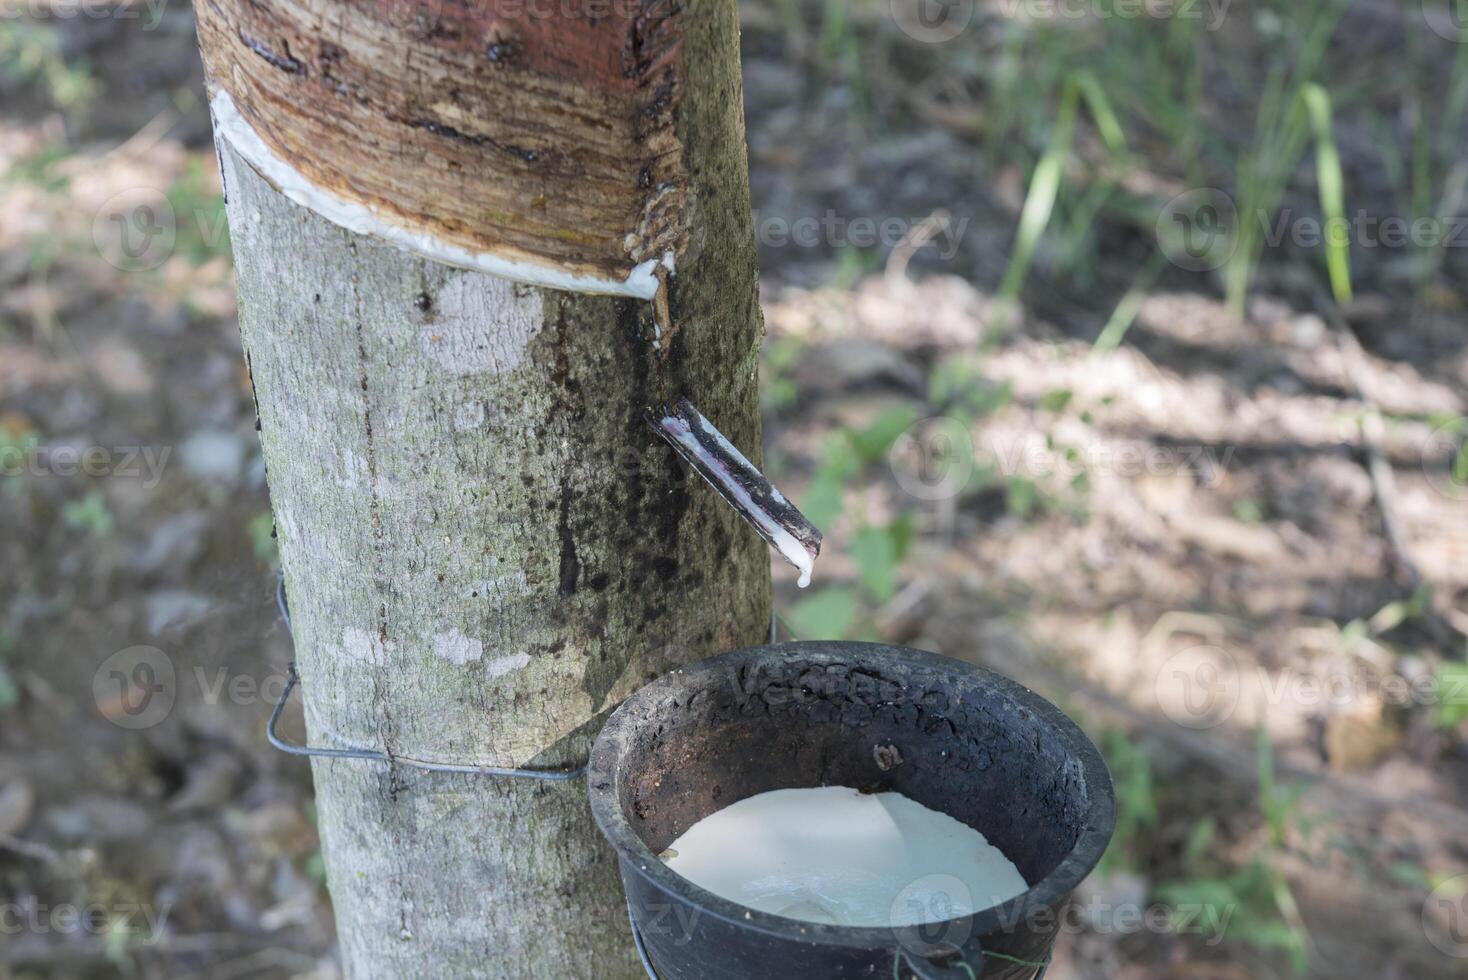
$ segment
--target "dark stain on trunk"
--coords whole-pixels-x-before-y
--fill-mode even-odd
[[[414,128],[423,130],[436,136],[477,146],[489,148],[518,158],[526,163],[536,163],[541,155],[535,150],[524,147],[500,143],[487,136],[465,133],[450,125],[426,118],[411,120],[409,124]]]
[[[558,536],[560,543],[559,591],[562,597],[570,597],[576,593],[581,569],[570,521],[571,497],[570,474],[563,474],[560,486],[560,503],[558,529]]]
[[[289,74],[305,74],[304,65],[298,60],[290,56],[288,46],[284,55],[279,54],[260,41],[241,30],[238,34],[240,41],[255,54],[274,67]]]
[[[561,417],[568,435],[586,411],[579,382],[571,375],[571,340],[568,319],[568,298],[562,294],[558,302],[551,373],[553,413]],[[560,484],[558,535],[560,546],[559,591],[561,596],[568,597],[576,594],[582,570],[571,525],[572,482],[570,473],[562,473]]]

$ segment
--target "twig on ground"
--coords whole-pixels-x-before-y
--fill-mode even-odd
[[[1315,304],[1335,332],[1349,382],[1362,406],[1358,421],[1368,472],[1381,517],[1382,527],[1402,579],[1409,590],[1414,592],[1426,582],[1412,553],[1410,540],[1400,517],[1399,494],[1394,472],[1381,449],[1385,428],[1380,408],[1369,394],[1366,379],[1366,356],[1355,333],[1336,304],[1320,292]],[[1422,612],[1421,621],[1435,641],[1451,647],[1461,644],[1465,636],[1430,605]]]
[[[22,856],[29,857],[51,865],[61,864],[62,860],[61,854],[48,846],[16,837],[6,834],[0,834],[0,848]]]

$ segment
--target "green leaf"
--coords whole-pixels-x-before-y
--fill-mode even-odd
[[[100,538],[108,537],[114,529],[114,520],[103,495],[98,489],[88,492],[86,497],[79,501],[69,501],[64,504],[62,511],[62,522],[68,529],[86,532]]]
[[[1038,405],[1041,410],[1056,413],[1063,411],[1070,403],[1073,397],[1073,392],[1068,389],[1055,389],[1044,394],[1040,399]]]
[[[1184,906],[1200,906],[1204,908],[1221,910],[1241,904],[1241,897],[1229,881],[1215,878],[1195,878],[1160,884],[1155,890],[1155,897],[1173,907]]]
[[[1235,519],[1248,524],[1259,524],[1263,522],[1265,516],[1263,506],[1259,501],[1245,498],[1234,502],[1232,506],[1232,511]]]
[[[19,701],[19,691],[17,686],[5,666],[0,663],[0,710],[14,706]]]
[[[854,592],[846,588],[827,588],[794,604],[788,611],[786,618],[797,636],[804,640],[841,639],[848,635],[856,616],[857,602]]]
[[[896,591],[896,572],[898,557],[893,537],[887,528],[863,527],[856,534],[850,547],[850,553],[859,566],[861,584],[876,601],[885,603]]]
[[[809,487],[800,504],[800,511],[817,527],[826,528],[841,514],[843,507],[841,492],[842,486],[839,480],[818,475]]]
[[[1429,891],[1434,887],[1430,875],[1422,868],[1407,861],[1396,861],[1387,867],[1388,876],[1394,881],[1403,885]]]
[[[1041,502],[1039,488],[1033,481],[1022,477],[1013,477],[1008,481],[1006,495],[1006,507],[1009,512],[1022,519],[1028,519],[1039,507]]]
[[[1185,866],[1191,866],[1197,863],[1202,856],[1212,845],[1216,831],[1216,820],[1210,816],[1202,819],[1191,828],[1184,849],[1183,862]]]
[[[1150,760],[1142,749],[1130,741],[1124,733],[1113,730],[1105,732],[1102,741],[1103,753],[1113,775],[1116,801],[1115,830],[1112,845],[1103,856],[1103,867],[1126,866],[1134,858],[1145,829],[1156,825],[1158,814]]]
[[[773,369],[780,371],[790,370],[797,364],[805,349],[806,343],[799,337],[784,336],[771,341],[765,348],[765,361]]]
[[[915,532],[915,523],[913,514],[909,512],[903,514],[890,523],[887,528],[887,532],[892,540],[897,561],[900,562],[905,559],[909,551]]]
[[[937,362],[929,376],[928,402],[950,415],[957,415],[962,423],[990,415],[1013,402],[1012,384],[1008,381],[993,381],[986,379],[976,367],[963,357],[951,355]]]
[[[1468,719],[1468,664],[1460,663],[1444,663],[1437,668],[1436,679],[1439,698],[1434,720],[1438,727],[1445,729],[1455,729]]]
[[[848,438],[836,437],[827,440],[821,464],[800,504],[800,509],[811,522],[819,527],[828,527],[843,511],[842,490],[846,479],[857,470],[858,465]]]
[[[1308,966],[1303,939],[1298,932],[1282,921],[1270,919],[1241,919],[1234,924],[1233,932],[1240,941],[1261,949],[1279,949],[1288,951],[1294,973],[1303,974]]]
[[[899,436],[917,420],[917,413],[907,406],[886,410],[864,429],[849,433],[850,442],[858,457],[865,463],[875,463],[884,459]]]
[[[252,549],[257,559],[267,566],[274,566],[278,561],[278,545],[275,535],[275,525],[272,511],[266,511],[250,519],[246,529],[252,545]]]
[[[798,394],[798,390],[794,382],[787,378],[777,378],[771,379],[764,384],[763,391],[765,405],[772,410],[780,410],[788,407],[794,403]]]

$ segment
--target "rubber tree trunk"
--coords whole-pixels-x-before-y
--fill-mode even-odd
[[[506,243],[521,227],[505,215],[427,229],[497,252],[612,280],[663,248],[677,252],[669,322],[660,327],[646,298],[579,295],[449,266],[326,219],[276,188],[228,138],[217,138],[238,280],[241,331],[255,393],[312,745],[378,747],[397,759],[550,769],[581,766],[603,718],[625,695],[661,673],[719,650],[760,642],[769,622],[769,558],[763,543],[646,428],[644,410],[684,393],[752,459],[759,460],[756,354],[761,331],[741,113],[734,0],[688,0],[677,16],[675,45],[648,49],[648,2],[630,13],[630,48],[603,52],[612,62],[656,63],[669,88],[649,94],[650,76],[633,78],[634,98],[666,115],[666,133],[638,117],[627,160],[603,161],[588,149],[587,169],[632,166],[631,208],[612,193],[578,253],[558,254],[564,235]],[[614,865],[592,825],[582,784],[424,773],[401,764],[313,759],[319,824],[344,966],[350,977],[640,977]],[[343,40],[376,30],[350,3],[234,4],[200,0],[200,36],[212,87],[256,106],[253,124],[282,157],[314,180],[334,146],[329,135],[295,148],[275,111],[309,113],[325,128],[359,108],[369,81],[346,76],[368,56]],[[456,152],[499,153],[500,138],[477,144],[465,133],[502,124],[489,114],[431,126],[407,111],[395,114],[433,153],[412,144],[398,152],[442,176]],[[556,215],[558,194],[576,194],[580,124],[535,118],[543,149],[527,153],[557,164],[528,208]],[[416,54],[383,61],[430,77],[436,98],[463,101],[478,76],[424,61],[441,43],[444,5],[432,32],[410,16],[403,29]],[[489,64],[555,62],[557,31],[529,22],[489,43],[455,43]],[[300,104],[272,103],[250,87],[255,72],[279,73]],[[343,194],[372,185],[373,174],[346,161]],[[596,235],[632,215],[632,231],[610,251]],[[295,20],[286,26],[235,21],[265,15]],[[593,212],[600,192],[584,194],[573,207]],[[389,129],[375,136],[374,153],[392,145]]]

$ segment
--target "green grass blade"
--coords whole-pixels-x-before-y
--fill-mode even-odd
[[[1120,344],[1133,323],[1142,303],[1165,263],[1165,255],[1159,252],[1141,269],[1132,285],[1122,298],[1093,344],[1093,351],[1103,353],[1115,350]]]
[[[1006,303],[1013,302],[1018,296],[1039,241],[1050,221],[1072,142],[1078,99],[1078,89],[1074,82],[1067,82],[1062,91],[1060,106],[1049,145],[1035,169],[1021,213],[1015,246],[999,292],[999,298]]]
[[[1127,145],[1119,119],[1098,78],[1089,69],[1075,72],[1074,79],[1105,145],[1110,152],[1118,157],[1127,154]]]
[[[1326,259],[1333,294],[1337,303],[1343,305],[1350,302],[1353,294],[1350,271],[1350,229],[1344,214],[1344,180],[1338,149],[1334,139],[1330,96],[1324,88],[1316,83],[1304,86],[1302,94],[1310,119],[1316,144],[1317,179],[1322,210],[1326,223],[1327,233],[1325,237]]]

